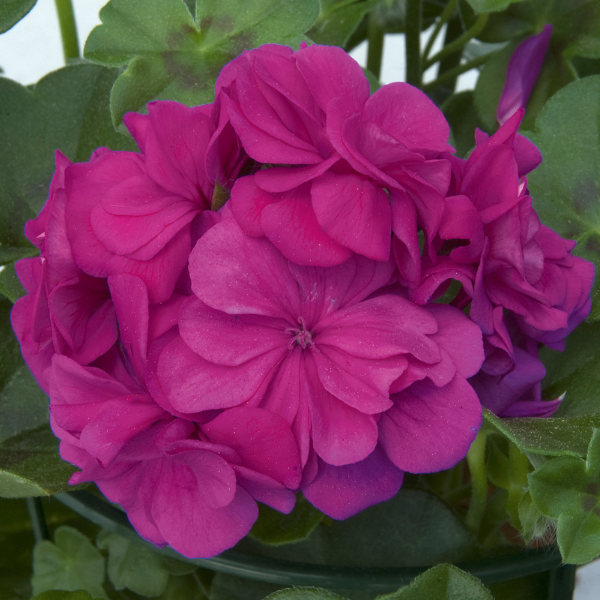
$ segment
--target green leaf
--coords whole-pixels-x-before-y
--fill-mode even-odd
[[[54,536],[55,543],[46,540],[36,544],[34,549],[32,585],[35,594],[51,590],[64,590],[69,591],[84,590],[88,592],[94,597],[107,597],[103,587],[105,563],[104,558],[85,535],[70,527],[62,526],[57,529]]]
[[[47,198],[48,188],[54,169],[54,152],[58,148],[72,160],[79,161],[87,160],[94,149],[102,145],[117,149],[135,149],[134,141],[117,133],[113,128],[107,103],[107,99],[117,71],[90,64],[81,64],[67,67],[54,72],[45,77],[31,90],[7,79],[0,78],[0,96],[3,102],[0,117],[0,210],[4,216],[0,221],[0,247],[4,253],[3,264],[21,256],[28,256],[35,252],[23,235],[23,228],[26,221],[36,216]]]
[[[597,366],[600,360],[600,323],[582,323],[567,339],[564,353],[546,349],[541,350],[540,357],[545,365],[547,374],[544,380],[544,396],[548,398],[556,398],[564,394],[566,395],[554,416],[561,417],[570,417],[584,415],[592,415],[600,413],[600,400],[598,393],[600,386],[600,371]]]
[[[524,0],[467,0],[475,12],[480,13],[487,13],[492,12],[503,11],[508,8],[512,4],[517,2],[521,2]]]
[[[224,65],[245,50],[267,43],[277,43],[297,46],[304,39],[302,35],[315,21],[319,14],[319,0],[246,0],[241,11],[238,0],[197,0],[195,20],[182,0],[112,0],[99,12],[103,24],[92,31],[86,43],[84,53],[89,60],[112,66],[129,66],[118,79],[111,94],[111,112],[115,125],[119,125],[125,112],[133,110],[143,112],[148,101],[156,99],[174,99],[190,106],[211,102],[214,97],[214,85],[217,76]]]
[[[308,32],[309,37],[315,42],[320,44],[344,47],[351,36],[356,30],[367,13],[379,4],[379,0],[367,0],[348,3],[347,0],[322,0],[321,5],[321,11],[317,20],[314,25]]]
[[[453,135],[453,139],[458,156],[465,157],[475,144],[475,128],[482,126],[474,106],[473,91],[468,90],[451,96],[442,104],[441,108],[450,126]]]
[[[536,121],[534,133],[527,135],[539,148],[543,157],[543,163],[528,176],[529,189],[542,222],[565,238],[576,240],[578,244],[573,253],[593,262],[596,267],[596,272],[600,272],[600,149],[598,141],[600,130],[600,76],[591,76],[574,82],[559,91],[549,100]],[[600,278],[596,278],[591,298],[596,300],[591,317],[596,320],[600,318]]]
[[[74,466],[62,461],[58,452],[59,440],[55,438],[48,425],[46,425],[11,438],[0,444],[0,496],[10,498],[33,496],[50,495],[70,489],[68,481],[74,470]]]
[[[389,501],[370,507],[346,521],[330,521],[317,527],[307,540],[277,547],[267,546],[246,538],[239,543],[236,549],[278,559],[322,564],[367,567],[387,567],[432,565],[442,562],[469,560],[476,550],[477,546],[474,536],[455,515],[450,508],[435,495],[416,489],[403,489]]]
[[[302,494],[298,494],[295,508],[288,516],[265,505],[259,504],[259,516],[250,533],[252,538],[265,544],[276,546],[300,541],[307,538],[323,519],[324,515],[307,501]]]
[[[392,594],[381,596],[377,600],[429,600],[433,599],[438,600],[493,600],[491,594],[478,579],[450,564],[441,564],[430,569],[420,575],[408,586],[404,587]]]
[[[93,599],[88,592],[83,590],[71,591],[65,591],[53,590],[44,592],[35,596],[30,600],[93,600]]]
[[[15,263],[9,263],[5,265],[0,266],[0,294],[4,295],[9,300],[14,303],[19,298],[25,295],[26,293],[17,276],[15,269]]]
[[[3,33],[11,28],[24,17],[28,14],[35,5],[38,0],[3,0],[0,4],[0,33]]]
[[[565,562],[571,564],[584,564],[596,558],[600,555],[600,519],[597,513],[585,513],[581,512],[574,516],[565,515],[560,517],[558,521],[557,540],[562,555]]]
[[[127,588],[136,593],[148,597],[154,597],[159,596],[165,591],[169,576],[169,572],[164,563],[162,557],[151,549],[138,543],[131,542],[120,535],[104,530],[98,536],[96,543],[99,549],[108,551],[108,566],[107,570],[109,578],[116,590],[122,590]]]
[[[564,456],[585,457],[594,428],[600,427],[600,414],[566,418],[560,418],[552,417],[543,419],[537,418],[499,418],[489,411],[484,410],[485,419],[492,424],[512,441],[521,451],[550,456]]]
[[[280,590],[268,596],[263,600],[347,600],[339,595],[324,589],[305,587],[307,588],[297,588]]]

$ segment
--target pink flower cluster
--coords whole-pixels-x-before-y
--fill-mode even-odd
[[[61,441],[61,455],[79,468],[71,483],[94,481],[109,499],[121,505],[140,534],[157,545],[169,544],[187,556],[209,557],[229,548],[250,531],[259,501],[285,513],[292,510],[298,490],[324,513],[341,520],[395,495],[405,473],[428,473],[450,468],[464,457],[481,424],[482,404],[500,415],[550,415],[557,402],[542,402],[538,385],[545,371],[536,354],[540,342],[556,349],[589,312],[593,267],[570,253],[574,245],[540,224],[528,195],[525,174],[540,162],[538,150],[516,133],[522,114],[517,112],[492,138],[478,132],[476,148],[467,161],[453,157],[448,142],[449,128],[441,112],[422,92],[402,82],[385,86],[371,96],[361,68],[340,49],[316,45],[298,50],[269,45],[244,53],[221,71],[213,104],[190,109],[173,102],[151,102],[147,115],[127,114],[125,121],[141,152],[96,151],[88,163],[73,164],[57,152],[57,168],[44,210],[26,226],[26,235],[40,250],[40,256],[19,261],[18,274],[29,295],[16,302],[11,318],[26,361],[51,401],[51,425]],[[211,210],[227,192],[231,197],[219,211]]]

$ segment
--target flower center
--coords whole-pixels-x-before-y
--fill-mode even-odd
[[[288,345],[289,350],[294,349],[295,345],[299,345],[303,350],[314,345],[311,332],[307,330],[304,318],[300,316],[298,318],[299,328],[293,327],[287,328],[284,332],[293,336]]]

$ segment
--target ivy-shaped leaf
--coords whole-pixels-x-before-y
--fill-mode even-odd
[[[99,12],[103,24],[92,31],[86,43],[84,53],[89,60],[111,66],[129,65],[116,81],[111,96],[111,112],[115,125],[120,125],[124,114],[129,111],[144,112],[147,102],[156,99],[173,99],[191,106],[211,102],[214,97],[214,84],[217,76],[224,65],[245,50],[267,43],[278,43],[297,47],[303,39],[302,35],[317,19],[319,12],[319,0],[245,0],[242,6],[237,0],[197,0],[195,18],[182,0],[112,0]]]
[[[297,588],[281,590],[267,596],[264,600],[346,600],[348,599],[324,589],[306,587],[304,588]]]
[[[573,564],[582,564],[596,558],[600,553],[600,429],[596,429],[590,442],[586,460],[570,457],[560,457],[547,461],[529,475],[529,487],[532,501],[543,514],[557,520],[557,542],[565,562]]]
[[[573,253],[593,262],[596,267],[596,273],[600,272],[600,147],[599,143],[600,127],[600,76],[592,76],[573,82],[558,92],[550,99],[537,119],[534,132],[526,135],[539,147],[543,157],[543,163],[528,176],[529,189],[542,222],[565,238],[576,240],[577,245]],[[595,320],[600,318],[600,278],[596,277],[592,295],[594,302],[591,318]]]
[[[3,0],[0,4],[0,33],[3,33],[11,28],[30,12],[38,0]]]
[[[438,600],[493,600],[492,595],[478,579],[450,564],[444,564],[433,567],[420,575],[408,586],[402,588],[395,593],[378,597],[378,600],[429,600],[433,599]]]
[[[57,529],[54,536],[54,543],[46,540],[37,543],[34,549],[32,583],[34,594],[38,594],[50,590],[59,590],[72,591],[83,590],[89,593],[94,597],[103,598],[107,596],[102,585],[104,581],[105,559],[84,534],[68,526],[62,526]]]
[[[83,590],[72,591],[52,590],[38,594],[30,600],[94,600],[87,591]]]

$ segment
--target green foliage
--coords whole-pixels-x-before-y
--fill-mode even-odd
[[[503,11],[507,8],[512,4],[517,2],[521,2],[524,0],[466,0],[477,13],[485,13],[492,12]]]
[[[53,591],[47,591],[37,595],[31,600],[94,600],[86,590],[68,591],[51,590]]]
[[[288,516],[265,505],[259,505],[259,516],[250,533],[252,538],[263,543],[276,546],[278,545],[296,542],[307,539],[314,529],[322,522],[324,515],[307,501],[302,494],[298,494],[295,508]]]
[[[292,589],[281,590],[267,596],[264,600],[345,600],[343,597],[323,589],[313,588],[296,588]]]
[[[557,539],[560,550],[565,562],[573,564],[582,564],[596,558],[600,553],[600,430],[596,428],[589,445],[587,460],[573,457],[560,457],[547,461],[535,470],[529,477],[530,492],[532,501],[543,514],[557,520]]]
[[[380,0],[366,0],[349,2],[345,0],[322,0],[318,19],[308,33],[309,37],[318,44],[332,45],[344,47],[352,35],[357,29],[365,16],[378,4]]]
[[[71,591],[84,590],[88,592],[94,597],[105,598],[106,593],[103,587],[105,563],[104,558],[85,535],[68,526],[62,526],[57,529],[54,536],[55,543],[45,540],[36,544],[33,557],[33,572],[32,583],[34,594],[38,594],[49,590],[62,590]]]
[[[591,76],[572,83],[555,94],[548,102],[536,121],[534,133],[527,135],[539,148],[544,158],[542,164],[528,176],[529,188],[534,201],[534,206],[545,224],[565,238],[578,241],[574,253],[594,263],[597,273],[600,269],[600,147],[598,142],[600,119],[600,76]],[[596,278],[592,294],[595,304],[592,310],[591,319],[600,319],[600,278]]]
[[[119,126],[125,113],[132,110],[143,112],[148,101],[156,99],[174,99],[190,106],[211,102],[214,97],[214,85],[217,75],[224,65],[245,50],[267,43],[279,43],[297,47],[303,39],[302,35],[317,19],[319,12],[318,0],[295,1],[291,0],[246,0],[242,6],[235,0],[197,0],[195,19],[181,0],[112,0],[99,12],[103,24],[93,30],[87,40],[84,53],[89,60],[110,66],[128,66],[116,82],[111,94],[111,111],[114,124]]]
[[[487,421],[491,423],[519,448],[523,452],[551,456],[572,456],[585,457],[591,436],[595,427],[600,427],[600,414],[566,418],[558,418],[552,417],[543,419],[535,418],[501,419],[486,410],[484,414]]]
[[[0,33],[3,33],[11,28],[24,17],[25,17],[36,4],[37,0],[3,0],[0,4]]]
[[[443,104],[441,108],[450,126],[456,151],[459,157],[465,157],[469,151],[475,146],[475,140],[474,133],[476,128],[480,125],[480,121],[474,106],[474,94],[471,90],[458,93],[451,96]]]
[[[430,600],[434,598],[438,600],[493,600],[491,594],[481,583],[478,579],[450,564],[441,564],[430,569],[416,578],[409,586],[402,588],[396,593],[378,597],[381,600]]]

